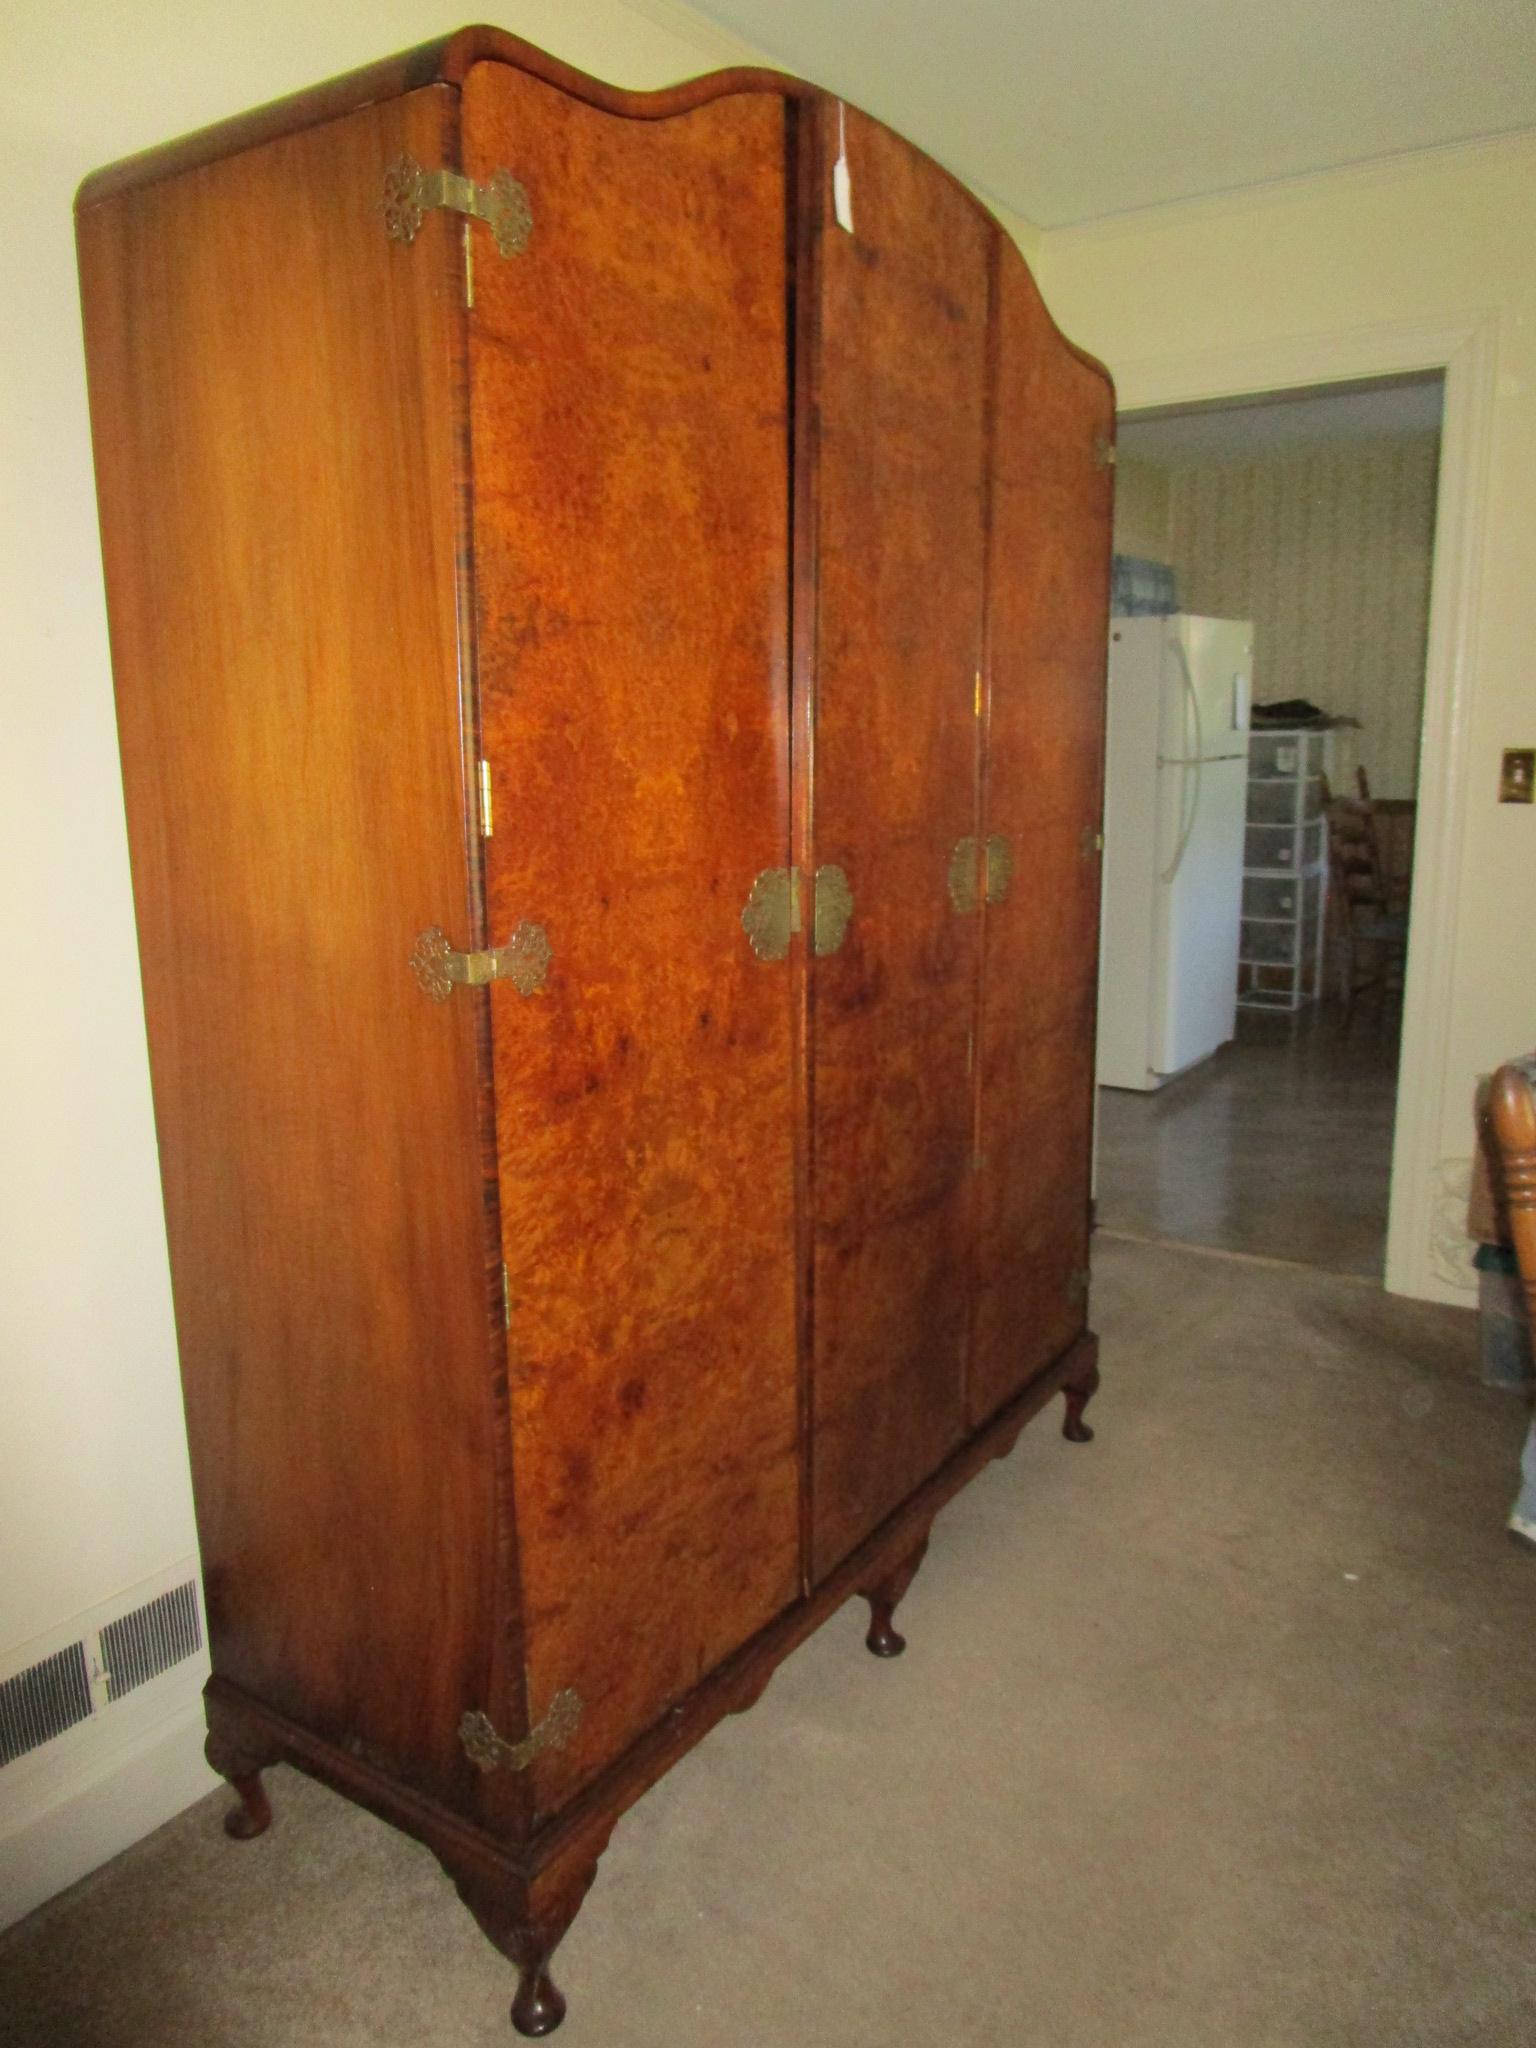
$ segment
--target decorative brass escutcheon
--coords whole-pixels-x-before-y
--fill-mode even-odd
[[[963,916],[976,911],[979,899],[979,878],[978,843],[974,837],[967,836],[958,841],[951,856],[948,873],[948,888],[953,907]]]
[[[813,921],[813,947],[818,957],[836,954],[843,944],[854,907],[853,894],[845,871],[835,863],[818,867],[815,877]]]
[[[542,1751],[563,1748],[580,1722],[583,1709],[582,1697],[568,1687],[556,1693],[545,1716],[518,1742],[510,1743],[500,1736],[487,1715],[478,1711],[465,1712],[459,1727],[460,1744],[479,1769],[487,1774],[499,1768],[517,1772],[525,1770]]]
[[[411,244],[429,210],[449,210],[484,222],[490,227],[499,253],[506,258],[520,253],[527,247],[534,222],[526,190],[506,169],[498,169],[484,186],[462,174],[444,169],[425,170],[407,154],[386,169],[381,206],[388,238]]]
[[[1013,876],[1014,860],[1011,842],[1006,835],[994,834],[986,841],[986,897],[989,904],[999,904],[1006,901]]]
[[[505,947],[467,953],[455,950],[440,926],[419,934],[409,963],[423,991],[435,1001],[446,1001],[455,985],[476,987],[500,980],[510,981],[521,996],[528,997],[543,986],[552,956],[548,938],[543,926],[525,921],[517,926]]]
[[[1014,871],[1014,860],[1011,842],[1004,834],[993,834],[982,844],[969,835],[957,842],[951,857],[948,874],[949,893],[955,909],[963,915],[973,914],[982,898],[990,904],[1000,904],[1007,899]]]
[[[741,914],[741,922],[754,954],[760,959],[777,960],[787,957],[792,934],[800,930],[799,875],[795,868],[776,868],[763,871],[755,878]]]

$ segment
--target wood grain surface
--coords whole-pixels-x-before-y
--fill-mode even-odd
[[[497,1629],[492,1377],[486,1324],[473,1006],[426,1000],[406,964],[420,929],[468,922],[456,626],[451,375],[457,245],[440,219],[409,252],[386,240],[377,207],[382,165],[402,151],[441,161],[455,96],[437,86],[82,209],[78,222],[95,445],[129,833],[167,1224],[214,1672],[299,1721],[458,1808],[474,1802],[475,1778],[455,1739],[460,1714],[483,1699]]]
[[[1107,376],[1060,340],[1020,255],[1001,237],[998,251],[988,584],[984,835],[1009,839],[1014,871],[1005,901],[985,906],[978,1084],[978,1194],[974,1342],[968,1393],[969,1424],[974,1427],[1054,1358],[1085,1326],[1100,862],[1096,841],[1101,815],[1112,473],[1095,448],[1113,433],[1113,392]]]
[[[819,420],[814,805],[815,860],[845,869],[857,906],[844,948],[814,965],[813,1575],[823,1576],[947,1455],[963,1429],[969,1274],[970,1038],[978,920],[956,914],[946,887],[952,850],[977,827],[976,680],[980,664],[984,544],[985,400],[990,222],[911,146],[864,115],[821,108],[820,355],[813,367]],[[853,233],[833,219],[830,168],[842,146],[851,171]]]
[[[777,96],[748,93],[645,125],[617,118],[499,64],[479,65],[464,83],[466,169],[482,179],[504,165],[526,186],[535,222],[527,253],[506,261],[476,246],[471,340],[480,701],[497,811],[487,850],[490,928],[498,944],[524,918],[546,927],[554,956],[546,988],[526,1001],[505,985],[492,993],[504,1246],[509,1278],[515,1468],[530,1714],[573,1686],[585,1704],[575,1738],[534,1766],[541,1810],[559,1803],[797,1595],[800,1584],[789,962],[755,958],[739,919],[756,874],[788,863],[788,424],[784,109]]]
[[[96,175],[78,203],[92,399],[135,893],[213,1661],[210,1736],[250,1834],[266,1819],[260,1769],[285,1755],[427,1841],[521,1978],[520,2024],[559,2018],[547,1966],[618,1814],[853,1591],[892,1608],[939,1506],[1061,1389],[1075,1436],[1098,1373],[1084,1306],[1110,486],[1093,444],[1113,430],[1108,378],[1056,333],[1019,256],[970,194],[900,138],[800,81],[742,71],[642,95],[603,85],[495,30],[470,29]],[[485,226],[430,212],[411,247],[384,234],[382,173],[406,151],[423,164],[519,178],[535,219],[527,251],[501,258]],[[460,947],[504,943],[524,920],[549,934],[548,982],[525,999],[508,982],[430,1002],[405,965],[418,932],[442,924]],[[523,1772],[471,1768],[458,1722],[479,1708],[515,1743],[569,1687],[584,1703],[576,1735]],[[795,864],[804,874],[803,925],[781,960],[756,958],[740,921],[755,876]],[[1007,898],[958,910],[948,886],[957,842],[1011,841]],[[835,862],[853,885],[854,915],[841,950],[813,959],[811,875]],[[495,829],[482,841],[474,800],[479,757],[490,764]],[[852,222],[835,218],[830,171],[846,151]]]

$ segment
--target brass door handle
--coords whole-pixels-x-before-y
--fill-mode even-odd
[[[836,863],[818,867],[815,875],[813,925],[813,948],[818,957],[834,955],[842,946],[853,914],[854,898],[846,873]]]
[[[1013,875],[1013,852],[1010,839],[1004,834],[992,834],[983,844],[970,835],[957,841],[951,856],[948,871],[948,890],[954,907],[962,916],[974,913],[983,897],[988,904],[999,904],[1007,900]]]
[[[787,956],[792,935],[802,930],[800,870],[794,867],[765,870],[755,878],[740,917],[753,953],[760,959],[777,960]],[[834,863],[816,869],[813,888],[812,946],[818,956],[834,955],[843,945],[854,908],[853,893],[845,871]]]
[[[446,1001],[456,984],[476,987],[500,980],[510,981],[522,996],[527,997],[543,986],[552,955],[544,927],[525,921],[517,926],[505,947],[468,953],[454,949],[441,927],[433,927],[419,935],[409,962],[422,990],[435,1001]]]

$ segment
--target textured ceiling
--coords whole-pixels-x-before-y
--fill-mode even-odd
[[[1062,226],[1133,208],[1536,124],[1536,0],[1108,0],[950,0],[694,0],[699,11],[748,39],[788,69],[849,97],[908,136],[981,190],[1044,227]]]
[[[1443,388],[1439,375],[1336,387],[1324,393],[1293,394],[1240,405],[1223,404],[1122,416],[1117,437],[1122,455],[1162,466],[1246,460],[1389,435],[1437,432],[1440,426]]]

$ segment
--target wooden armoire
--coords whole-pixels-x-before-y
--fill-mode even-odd
[[[542,2034],[564,2011],[547,1969],[619,1814],[851,1594],[871,1601],[870,1648],[898,1652],[892,1617],[941,1505],[1060,1391],[1074,1440],[1098,1374],[1085,1316],[1112,410],[1106,373],[1060,338],[1013,243],[958,183],[885,127],[790,77],[738,70],[644,96],[604,87],[503,33],[478,27],[94,175],[77,204],[95,451],[145,1001],[212,1659],[209,1758],[240,1792],[231,1833],[268,1824],[261,1769],[286,1759],[428,1843],[519,1976],[514,2023]]]

